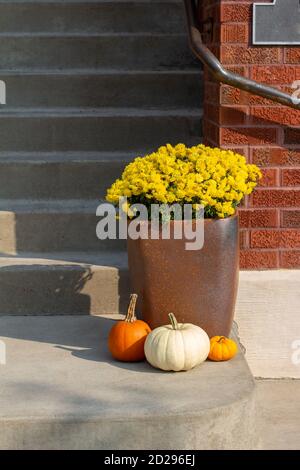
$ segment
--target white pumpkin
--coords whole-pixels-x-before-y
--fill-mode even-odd
[[[210,341],[208,335],[204,330],[197,326],[189,323],[185,324],[178,323],[174,315],[170,312],[169,316],[171,324],[156,328],[147,337],[145,343],[145,355],[148,361],[153,367],[168,371],[185,371],[193,368],[206,360],[210,350]]]

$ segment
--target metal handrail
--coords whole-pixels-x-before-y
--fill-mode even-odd
[[[197,19],[197,9],[195,0],[184,0],[186,12],[190,46],[194,54],[209,70],[215,79],[220,82],[248,92],[252,94],[261,96],[270,100],[295,109],[300,110],[300,100],[297,100],[290,95],[272,87],[260,83],[254,80],[249,79],[227,70],[223,66],[213,53],[207,48],[203,42]]]

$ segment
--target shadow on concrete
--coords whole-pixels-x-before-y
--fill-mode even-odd
[[[105,363],[118,368],[122,369],[136,372],[149,373],[156,373],[160,374],[162,373],[167,374],[165,373],[173,374],[173,372],[164,372],[160,370],[156,369],[151,366],[146,361],[133,362],[131,363],[118,361],[112,358],[105,344],[105,349],[100,348],[80,349],[82,350],[74,349],[69,347],[61,346],[57,345],[56,348],[68,351],[70,351],[73,356],[80,359],[101,363]]]
[[[78,312],[84,314],[89,314],[91,306],[90,296],[82,293],[85,284],[92,278],[93,274],[90,267],[65,265],[44,265],[40,264],[37,269],[35,264],[13,264],[15,265],[2,266],[0,270],[0,307],[1,315],[14,315],[71,314]]]
[[[73,356],[81,360],[103,364],[108,364],[115,367],[131,371],[147,373],[163,373],[153,368],[145,361],[134,363],[125,363],[114,360],[111,355],[108,349],[108,338],[109,332],[116,320],[110,318],[106,318],[95,316],[41,316],[15,317],[11,316],[7,317],[0,317],[0,335],[2,339],[9,338],[31,342],[46,343],[53,345],[53,355],[56,350],[69,352]]]
[[[119,251],[110,256],[103,257],[96,252],[76,253],[63,253],[54,253],[50,259],[48,254],[36,253],[30,253],[30,258],[24,258],[20,255],[9,255],[7,263],[1,259],[7,255],[0,254],[0,316],[7,315],[97,315],[105,313],[126,312],[129,296],[129,279],[125,251],[119,258]],[[112,268],[111,272],[106,268]]]

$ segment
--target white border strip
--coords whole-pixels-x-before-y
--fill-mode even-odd
[[[256,23],[257,11],[256,7],[265,6],[273,6],[276,4],[276,0],[273,0],[273,3],[254,3],[253,6],[253,18],[252,22],[253,32],[252,37],[253,45],[267,45],[271,46],[274,45],[278,45],[295,46],[300,45],[300,41],[298,42],[281,42],[279,41],[275,42],[258,41],[256,38]]]

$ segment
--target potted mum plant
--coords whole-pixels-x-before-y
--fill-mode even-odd
[[[209,336],[220,335],[228,336],[232,326],[238,283],[239,261],[239,233],[237,208],[245,195],[253,191],[261,175],[260,170],[254,165],[247,164],[244,157],[232,151],[200,145],[189,148],[182,144],[174,146],[167,144],[156,151],[143,157],[138,157],[126,167],[120,179],[116,180],[108,190],[106,200],[117,206],[121,197],[127,197],[127,213],[129,218],[134,218],[135,214],[130,209],[135,203],[142,203],[148,207],[152,204],[181,205],[190,204],[194,209],[201,205],[204,211],[204,246],[198,250],[186,250],[186,238],[177,239],[172,229],[170,239],[154,238],[127,239],[128,257],[132,291],[138,293],[140,311],[145,321],[153,328],[165,324],[165,317],[168,312],[173,312],[179,322],[196,324],[203,328]],[[185,222],[169,219],[168,223],[172,225]],[[145,222],[150,230],[152,222],[151,218]]]

